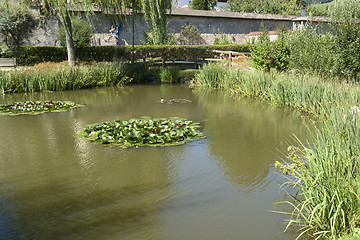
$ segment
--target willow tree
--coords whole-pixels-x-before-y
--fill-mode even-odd
[[[41,1],[29,0],[23,0],[23,1],[32,2],[30,3],[39,5],[42,9],[43,13],[50,15],[55,15],[64,27],[65,31],[67,52],[68,58],[68,62],[69,66],[75,65],[76,59],[76,51],[73,38],[72,27],[72,17],[75,13],[80,11],[84,13],[88,16],[94,15],[96,12],[100,11],[103,13],[109,12],[122,14],[127,10],[136,7],[140,0],[45,0]]]
[[[152,40],[152,44],[156,45],[160,45],[168,43],[168,31],[167,12],[172,6],[171,0],[141,0],[141,3],[144,14],[149,26]]]

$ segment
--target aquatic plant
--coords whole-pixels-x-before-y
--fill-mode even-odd
[[[72,108],[78,107],[82,105],[67,101],[60,101],[48,100],[46,101],[33,101],[17,102],[9,104],[4,105],[0,105],[0,114],[3,115],[16,115],[27,114],[34,115],[41,114],[47,112],[57,112],[66,111]]]
[[[311,114],[314,124],[311,128],[311,144],[299,142],[298,146],[290,146],[287,159],[276,164],[283,172],[288,181],[282,187],[290,187],[296,190],[296,194],[289,194],[292,198],[284,202],[291,206],[292,212],[282,212],[290,217],[288,227],[294,225],[299,227],[299,237],[306,235],[316,238],[334,239],[345,234],[352,236],[357,236],[360,228],[359,218],[360,214],[360,167],[359,163],[360,149],[360,86],[353,83],[343,83],[332,81],[325,81],[319,77],[307,74],[269,72],[232,70],[226,68],[219,70],[220,66],[208,66],[200,70],[196,86],[232,92],[232,94],[263,99],[279,106],[287,105]]]
[[[83,65],[75,67],[65,67],[61,65],[56,68],[44,69],[38,68],[22,70],[8,71],[10,72],[0,71],[0,93],[34,92],[41,91],[56,91],[82,89],[87,88],[103,86],[109,86],[122,85],[133,81],[129,74],[126,64],[93,64],[91,65]]]
[[[121,121],[113,121],[90,125],[79,132],[79,135],[89,141],[96,142],[109,146],[119,146],[123,148],[138,146],[163,146],[180,145],[186,142],[195,140],[206,137],[197,129],[200,127],[199,123],[181,118],[157,118],[143,117],[139,119],[133,119]]]

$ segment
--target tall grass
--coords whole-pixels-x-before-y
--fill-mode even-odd
[[[299,236],[308,234],[316,238],[324,237],[333,239],[344,234],[358,234],[360,227],[360,127],[360,89],[358,85],[352,84],[324,81],[317,77],[309,75],[298,75],[294,73],[285,73],[231,70],[217,65],[207,65],[197,74],[197,85],[200,87],[220,89],[230,91],[234,94],[256,97],[266,100],[278,105],[288,105],[313,115],[318,127],[312,131],[312,145],[303,143],[300,148],[292,146],[289,147],[289,159],[285,163],[276,163],[284,172],[288,179],[287,184],[298,189],[298,193],[288,202],[293,208],[289,225],[295,224],[300,226]]]
[[[36,67],[33,69],[9,71],[0,71],[0,92],[3,93],[29,92],[46,91],[52,91],[71,90],[95,87],[100,86],[104,86],[121,85],[129,82],[131,79],[128,75],[128,70],[126,66],[122,64],[96,64],[92,65],[85,65],[74,67],[67,67],[60,65],[53,67]]]

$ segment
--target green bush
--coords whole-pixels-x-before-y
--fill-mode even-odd
[[[78,17],[76,17],[72,19],[72,31],[74,44],[75,48],[86,47],[90,46],[92,37],[93,35],[93,30],[91,24],[91,23]],[[66,39],[65,28],[66,27],[62,26],[59,29],[59,38],[62,46],[66,47]]]
[[[299,31],[296,31],[289,36],[289,42],[290,57],[289,55],[290,68],[298,71],[305,72],[309,71],[317,74],[323,76],[328,76],[333,75],[333,68],[335,57],[333,49],[335,48],[333,37],[328,33],[323,33],[321,27],[313,27],[310,25],[305,25],[303,29]]]
[[[279,71],[283,71],[288,69],[289,61],[288,63],[289,54],[289,50],[287,44],[287,31],[283,28],[278,28],[277,33],[278,37],[275,41],[271,42],[267,31],[263,31],[262,33],[252,45],[251,48],[251,52],[255,66],[256,68],[261,69],[268,71],[273,68]]]
[[[161,83],[177,83],[178,81],[179,74],[180,70],[176,68],[162,68],[160,72],[160,77]]]

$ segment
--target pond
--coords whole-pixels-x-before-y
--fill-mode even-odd
[[[5,95],[0,97],[0,104],[7,104],[15,101],[38,100],[66,100],[86,105],[65,112],[36,115],[0,116],[0,239],[80,239],[99,239],[103,240],[136,239],[182,240],[187,239],[205,240],[236,239],[268,240],[273,239],[295,239],[295,232],[284,233],[286,216],[270,212],[284,209],[275,204],[284,197],[284,191],[279,190],[279,185],[285,180],[272,165],[285,153],[288,144],[295,142],[293,134],[303,140],[308,138],[299,113],[286,108],[276,108],[264,102],[238,99],[214,92],[193,91],[184,85],[148,85],[144,86],[128,86],[121,88],[103,88],[75,91]],[[100,122],[138,118],[142,116],[161,117],[180,117],[201,123],[201,130],[207,138],[172,147],[143,147],[123,149],[119,147],[107,147],[76,137],[76,133],[87,125]],[[192,102],[168,104],[160,102],[160,98],[169,99],[186,99]]]

